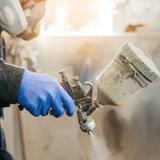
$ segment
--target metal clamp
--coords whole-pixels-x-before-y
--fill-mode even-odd
[[[134,65],[132,65],[132,63],[120,52],[118,57],[118,61],[119,60],[123,63],[128,67],[132,74],[129,74],[128,77],[132,77],[133,78],[139,83],[142,88],[146,88],[149,84],[150,86],[151,81],[150,81],[145,77],[136,69]]]

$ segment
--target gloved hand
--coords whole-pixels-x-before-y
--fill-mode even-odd
[[[54,112],[53,114],[56,118],[61,117],[64,113],[66,108],[66,112],[68,116],[72,116],[74,113],[75,109],[75,105],[72,99],[68,94],[62,87],[57,80],[54,79],[47,75],[34,73],[27,70],[25,70],[22,79],[17,99],[17,102],[32,114],[32,115],[37,116],[46,116],[51,108],[55,111]],[[62,103],[64,104],[65,108],[63,107]]]

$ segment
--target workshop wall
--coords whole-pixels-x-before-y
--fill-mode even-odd
[[[148,27],[145,29],[148,30],[153,31],[160,30],[159,25],[160,27],[160,11],[159,9],[160,5],[160,1],[158,0],[129,0],[128,4],[126,6],[126,24],[130,24],[134,25],[146,23],[148,24]]]
[[[104,142],[108,148],[105,152],[110,153],[107,159],[122,160],[135,159],[139,160],[144,159],[148,160],[152,159],[155,160],[160,157],[159,152],[154,151],[156,146],[157,150],[160,150],[159,139],[159,130],[157,125],[159,124],[159,117],[157,113],[159,113],[159,92],[160,82],[155,83],[143,91],[124,106],[120,108],[110,107],[105,107],[99,110],[93,117],[95,120],[97,125],[94,134],[100,138]],[[141,36],[137,35],[132,37],[123,36],[117,37],[45,37],[40,37],[29,42],[28,44],[39,50],[40,54],[38,58],[40,66],[43,72],[49,74],[54,77],[60,78],[57,72],[65,67],[71,76],[80,75],[83,63],[84,63],[86,58],[90,58],[92,62],[92,68],[91,72],[92,78],[90,79],[93,83],[96,77],[112,60],[118,51],[120,51],[120,47],[128,40],[143,50],[148,52],[153,57],[153,61],[160,70],[159,56],[160,50],[160,40],[159,36],[149,35],[151,36]],[[43,160],[44,158],[48,160],[52,159],[69,160],[75,159],[80,160],[90,160],[90,150],[91,144],[88,135],[81,132],[78,125],[76,113],[73,118],[69,118],[66,116],[60,119],[56,119],[53,117],[47,117],[33,118],[28,112],[24,111],[20,114],[21,118],[23,139],[26,160]]]
[[[160,5],[160,1],[158,0],[112,0],[116,5],[115,10],[114,8],[113,13],[114,31],[119,32],[124,32],[126,24],[127,25],[133,25],[144,24],[144,23],[148,25],[147,27],[143,28],[143,30],[152,31],[159,31],[160,21],[160,11],[159,9]],[[56,1],[48,0],[47,2],[46,9],[46,13],[42,21],[43,21],[44,25],[44,29],[47,30],[49,24],[55,24],[56,20],[56,8],[59,6],[65,6],[67,10],[66,12],[67,16],[68,23],[72,26],[69,30],[77,30],[81,27],[85,26],[88,22],[89,23],[93,25],[93,27],[97,27],[98,23],[100,23],[100,18],[98,8],[99,10],[99,6],[97,0],[89,0],[87,1],[83,0],[79,1],[79,0],[74,1],[70,0],[64,1],[65,0]],[[62,15],[64,12],[64,7],[62,10]],[[66,30],[68,30],[66,26]]]
[[[83,0],[79,1],[80,0],[71,1],[73,0],[58,0],[52,1],[54,0],[48,0],[46,6],[46,13],[43,19],[41,20],[43,21],[45,30],[47,30],[49,24],[52,24],[56,22],[56,10],[58,6],[65,6],[67,10],[66,15],[67,13],[67,18],[70,24],[73,25],[73,30],[78,30],[79,28],[79,27],[83,26],[90,20],[97,18],[99,18],[98,7],[97,1],[95,0],[86,0],[88,1]],[[61,13],[62,15],[64,11],[63,8]]]
[[[80,76],[81,82],[89,81],[93,83],[94,87],[94,97],[96,96],[95,79],[113,59],[115,55],[119,52],[122,45],[128,41],[132,43],[144,51],[147,51],[152,57],[153,61],[160,71],[160,35],[159,30],[160,22],[159,18],[160,14],[160,0],[113,0],[118,5],[113,11],[114,31],[122,33],[109,36],[77,36],[47,35],[42,35],[28,42],[15,44],[9,49],[10,53],[17,48],[14,46],[21,46],[15,51],[16,55],[12,54],[8,54],[7,58],[7,62],[23,66],[35,71],[47,74],[60,80],[59,71],[65,68],[70,76]],[[160,129],[159,125],[160,121],[159,97],[160,80],[155,84],[153,84],[144,90],[122,107],[118,108],[116,107],[106,106],[98,111],[93,116],[96,123],[95,134],[105,145],[106,154],[109,160],[159,160],[160,158]],[[68,118],[65,114],[60,120],[50,116],[36,118],[32,116],[26,111],[19,112],[17,105],[9,108],[5,108],[5,119],[2,123],[6,136],[8,149],[16,160],[91,160],[102,160],[90,155],[94,155],[90,138],[87,134],[81,132],[79,128],[76,112],[72,118]],[[93,26],[97,26],[97,21],[99,22],[99,18],[98,5],[96,0],[73,0],[48,0],[47,5],[46,14],[43,20],[45,31],[50,23],[58,30],[55,25],[56,19],[56,10],[57,6],[61,6],[60,11],[63,7],[63,12],[67,13],[68,19],[61,31],[74,31],[85,25],[87,22],[92,21]],[[134,25],[145,23],[149,25],[133,33],[124,33],[126,25],[130,24]],[[35,59],[31,59],[31,54],[25,51],[29,48],[35,54]],[[36,63],[36,69],[30,64]],[[10,47],[8,41],[6,45]],[[11,57],[13,61],[9,61]],[[17,41],[12,39],[11,41]],[[24,56],[19,56],[21,54]]]

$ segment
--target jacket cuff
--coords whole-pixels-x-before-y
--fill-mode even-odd
[[[23,68],[12,65],[5,63],[1,58],[0,61],[0,99],[5,101],[9,103],[15,104],[17,102],[17,98],[19,89],[21,82],[22,77],[25,69]]]

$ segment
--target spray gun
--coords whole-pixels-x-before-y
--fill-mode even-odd
[[[78,108],[77,114],[80,127],[83,132],[88,132],[88,134],[91,134],[91,131],[92,133],[95,126],[95,123],[93,119],[92,120],[91,115],[98,109],[98,105],[92,103],[93,86],[92,85],[90,82],[86,82],[85,85],[89,85],[90,87],[90,88],[87,93],[79,80],[79,78],[78,76],[74,77],[71,79],[67,74],[65,70],[65,69],[59,72],[60,73],[62,77],[62,81],[60,82],[63,87],[67,93],[71,96],[75,103],[75,104]],[[53,110],[51,110],[50,113],[52,115]]]
[[[93,91],[93,87],[91,83],[87,82],[84,84],[90,86],[90,90],[86,93],[83,86],[80,82],[78,77],[71,78],[66,74],[65,70],[58,72],[62,75],[62,80],[61,84],[67,92],[73,99],[78,109],[77,113],[80,127],[82,131],[90,133],[93,132],[93,128],[95,127],[95,123],[91,116],[95,111],[105,105],[120,106],[124,105],[126,103],[144,88],[148,86],[152,83],[157,81],[160,77],[160,73],[152,61],[150,56],[145,52],[142,51],[131,43],[127,42],[126,44],[122,46],[121,51],[116,55],[114,59],[104,70],[101,74],[97,77],[96,82],[97,97],[93,100],[92,95]]]
[[[90,87],[87,93],[79,80],[79,77],[75,77],[71,79],[67,74],[65,70],[60,71],[62,78],[61,85],[72,98],[74,100],[75,104],[78,108],[77,114],[80,127],[83,132],[88,132],[88,135],[92,133],[95,126],[95,123],[91,116],[95,111],[105,105],[120,106],[124,105],[126,103],[144,88],[148,87],[151,83],[155,82],[160,78],[160,74],[158,70],[152,61],[148,53],[142,51],[131,43],[127,42],[126,44],[122,46],[121,51],[117,54],[113,60],[104,70],[97,78],[96,81],[97,97],[93,100],[92,95],[93,91],[93,87],[90,82],[86,82],[85,85],[89,85]],[[53,115],[54,110],[51,109],[49,114]],[[19,110],[23,110],[23,106],[19,106]]]

